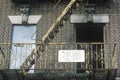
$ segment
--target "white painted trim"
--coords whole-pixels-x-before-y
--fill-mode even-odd
[[[22,16],[20,15],[12,15],[14,16],[9,15],[8,17],[12,24],[22,24]],[[43,15],[30,15],[28,18],[28,24],[37,24],[42,16]]]
[[[115,80],[120,80],[120,77],[116,77]]]
[[[72,14],[70,17],[71,24],[72,23],[87,23],[88,21],[88,17],[86,15],[82,14]],[[94,14],[93,17],[93,23],[109,23],[109,15],[107,14]]]

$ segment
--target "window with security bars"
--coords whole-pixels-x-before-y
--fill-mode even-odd
[[[82,63],[77,63],[77,71],[76,71],[77,73],[81,72],[85,72],[84,68],[85,69],[93,69],[100,68],[104,68],[105,64],[104,65],[104,48],[103,41],[104,43],[103,33],[104,35],[103,30],[103,24],[95,24],[89,23],[91,24],[87,23],[89,24],[76,24],[76,42],[78,43],[77,48],[78,49],[85,50],[85,56],[86,60],[85,58],[86,61]],[[80,70],[83,69],[82,71]],[[102,58],[103,60],[101,60]]]
[[[10,65],[10,69],[19,69],[22,64],[32,51],[35,47],[36,37],[36,25],[15,25],[13,26],[12,41],[12,45],[11,58]],[[29,72],[35,72],[33,70]],[[34,69],[34,66],[31,68]]]

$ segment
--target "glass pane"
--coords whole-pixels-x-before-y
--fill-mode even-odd
[[[36,43],[34,42],[36,41],[31,39],[35,39],[36,35],[37,34],[34,34],[36,30],[36,26],[14,26],[13,30],[13,34],[12,41],[14,43]]]

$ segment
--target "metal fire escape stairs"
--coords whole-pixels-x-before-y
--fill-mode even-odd
[[[22,64],[20,67],[21,70],[22,68],[23,72],[28,72],[33,65],[34,65],[36,60],[40,57],[40,53],[44,52],[45,50],[45,45],[51,41],[52,40],[53,40],[55,35],[59,32],[61,27],[65,25],[62,24],[64,24],[71,12],[73,5],[77,5],[75,4],[76,2],[76,0],[71,0],[64,10],[63,11],[53,23],[52,25],[46,33],[42,38],[41,43],[40,41],[40,45],[39,45],[34,49],[33,49],[31,53]]]

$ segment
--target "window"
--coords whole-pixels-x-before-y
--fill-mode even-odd
[[[36,33],[36,26],[34,25],[26,25],[28,26],[24,25],[14,25],[13,27],[12,42],[14,45],[12,45],[12,51],[11,58],[10,69],[19,69],[20,67],[27,57],[32,51],[35,47],[35,46],[36,45],[31,43],[35,43],[36,35],[35,31]],[[18,44],[20,43],[29,43],[27,44]],[[31,68],[34,69],[34,66]]]
[[[84,46],[85,51],[87,48],[87,52],[89,50],[90,51],[89,54],[90,52],[93,56],[100,55],[100,52],[97,51],[102,50],[100,49],[104,47],[103,46],[98,44],[96,45],[92,45],[92,46],[88,44],[87,46],[87,42],[88,43],[94,42],[103,42],[104,41],[103,32],[103,24],[93,24],[89,23],[87,24],[78,24],[74,25],[76,26],[76,42],[79,43],[86,43],[85,45],[77,45],[77,49],[83,49]],[[77,71],[76,72],[78,73],[85,72],[85,70],[81,70],[85,64],[86,63],[77,63]],[[97,67],[100,68],[101,68],[101,63],[96,67],[96,64],[91,64],[93,63],[89,64],[93,66],[93,68],[97,68]],[[99,60],[98,62],[92,62],[95,63],[99,64]],[[90,50],[91,48],[92,52]],[[94,54],[95,52],[96,54],[97,55]],[[87,47],[89,46],[89,47],[89,48]],[[87,53],[86,55],[88,55]],[[89,57],[91,57],[90,55]]]

